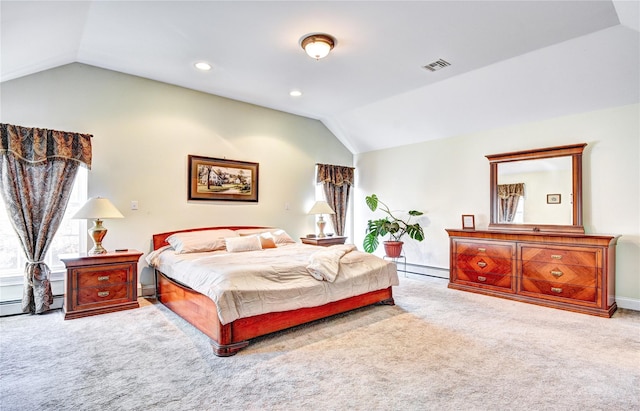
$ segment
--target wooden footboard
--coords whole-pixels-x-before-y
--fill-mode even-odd
[[[270,313],[239,319],[223,326],[220,322],[215,303],[208,297],[188,287],[182,285],[168,278],[162,273],[157,271],[157,289],[159,301],[208,336],[211,340],[214,352],[218,356],[231,356],[248,345],[250,339],[362,307],[378,303],[390,305],[394,304],[391,287],[382,290],[378,290],[319,306],[281,312]]]

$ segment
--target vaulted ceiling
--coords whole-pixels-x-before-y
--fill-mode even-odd
[[[336,1],[0,1],[1,82],[73,62],[79,62],[194,89],[321,120],[354,154],[548,118],[640,102],[640,5],[639,1]],[[325,32],[337,38],[337,44],[328,57],[317,61],[307,56],[299,45],[304,34]],[[431,73],[423,67],[442,58],[451,65]],[[205,73],[193,68],[197,61],[206,61],[214,67]],[[293,89],[303,92],[298,98],[288,95]]]

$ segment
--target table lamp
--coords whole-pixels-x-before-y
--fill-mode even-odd
[[[90,219],[94,220],[94,226],[87,230],[95,245],[89,250],[88,255],[94,255],[103,254],[108,251],[101,244],[108,230],[102,224],[102,219],[121,218],[125,218],[120,212],[108,199],[100,197],[92,197],[82,207],[72,218],[75,219]]]
[[[315,214],[319,215],[319,220],[318,218],[317,224],[319,231],[318,237],[323,238],[321,237],[326,237],[324,230],[326,223],[323,218],[323,214],[335,214],[334,210],[330,207],[326,201],[316,201],[316,202],[308,213],[309,214]]]

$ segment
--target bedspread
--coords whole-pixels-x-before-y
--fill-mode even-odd
[[[325,250],[315,246],[296,243],[263,250],[234,253],[219,251],[185,254],[176,254],[172,248],[166,247],[147,255],[147,263],[169,277],[209,297],[215,302],[221,323],[226,324],[237,319],[272,312],[277,312],[317,306],[372,291],[383,289],[399,284],[395,264],[370,254],[355,250],[344,253],[339,260],[337,276],[333,282],[319,280],[313,277],[307,269],[314,253]]]

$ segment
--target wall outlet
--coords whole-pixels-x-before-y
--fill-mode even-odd
[[[138,201],[136,200],[132,200],[130,203],[130,209],[133,210],[138,210]]]

